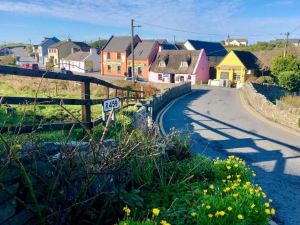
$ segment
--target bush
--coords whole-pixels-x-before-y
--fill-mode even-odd
[[[269,76],[262,76],[258,78],[255,80],[255,83],[261,84],[265,83],[272,84],[274,83],[274,81],[273,77]]]
[[[288,71],[284,71],[286,72],[281,72],[278,76],[278,81],[280,86],[288,90],[289,91],[293,92],[294,91],[298,91],[300,88],[300,72],[296,73],[298,72]]]
[[[300,72],[300,60],[295,56],[290,54],[285,57],[281,56],[277,57],[272,60],[272,64],[271,68],[272,74],[276,75],[274,76],[279,76],[280,73],[287,71],[291,71]]]

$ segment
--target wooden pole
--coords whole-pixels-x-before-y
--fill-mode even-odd
[[[91,126],[91,105],[89,101],[84,105],[82,105],[82,122],[84,123],[88,123],[87,127],[90,128]],[[90,100],[90,82],[85,81],[87,82],[81,82],[81,98],[84,100]]]

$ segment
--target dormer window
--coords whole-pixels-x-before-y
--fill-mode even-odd
[[[187,68],[188,66],[188,62],[186,61],[181,61],[180,67],[183,68]]]
[[[163,60],[162,59],[159,63],[159,67],[166,67],[166,62]]]

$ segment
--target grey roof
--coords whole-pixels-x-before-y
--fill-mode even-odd
[[[161,44],[162,48],[162,49],[167,50],[177,50],[177,46],[175,44],[169,43],[163,43],[165,44]]]
[[[150,71],[152,71],[158,73],[164,73],[185,74],[192,74],[196,65],[201,51],[199,50],[192,51],[186,50],[164,50],[160,52],[159,52],[157,57],[153,63],[150,69]],[[180,67],[182,61],[184,61],[188,62],[188,67]],[[166,67],[163,67],[159,66],[161,60],[165,61]]]
[[[199,50],[204,49],[206,53],[207,56],[224,56],[228,53],[227,51],[221,43],[215,42],[210,42],[194,40],[186,40],[189,41],[194,48],[195,50]]]
[[[65,58],[65,60],[76,61],[83,61],[90,53],[91,52],[82,51],[78,51],[80,52],[76,52],[69,55]]]
[[[119,52],[128,50],[131,45],[131,36],[112,36],[111,38],[103,49],[104,51],[108,51]],[[136,37],[138,37],[137,34]]]
[[[134,50],[134,53],[135,59],[147,59],[149,58],[151,54],[154,49],[154,48],[157,43],[156,41],[149,40],[145,40],[143,41],[138,43]],[[132,56],[132,54],[131,53],[128,57],[130,60]]]
[[[235,54],[237,56],[247,69],[258,69],[258,60],[256,56],[250,52],[246,51],[241,51],[233,50],[233,51]]]
[[[51,40],[56,43],[60,41],[60,40],[55,37],[50,37],[52,38],[45,37],[44,39],[40,44],[40,46],[44,45],[46,43]]]
[[[59,54],[61,58],[64,58],[71,54],[72,48],[74,48],[78,50],[84,51],[88,51],[90,48],[90,46],[85,43],[81,42],[64,41],[60,41],[60,42],[54,44],[49,47],[50,48],[55,48],[59,50]]]

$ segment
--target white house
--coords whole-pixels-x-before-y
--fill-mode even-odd
[[[37,52],[38,54],[38,59],[37,57],[38,62],[39,62],[45,65],[47,63],[48,57],[48,48],[52,45],[59,42],[60,40],[55,37],[50,37],[52,38],[45,37],[43,41],[38,46]]]
[[[60,62],[60,67],[64,67],[67,70],[74,72],[84,73],[89,72],[96,72],[100,71],[100,66],[101,68],[100,60],[99,62],[100,57],[98,54],[96,49],[91,48],[90,51],[81,51],[75,52],[72,48],[72,53],[65,58],[61,59]]]
[[[239,39],[233,39],[227,38],[229,39],[224,40],[224,45],[227,46],[248,46],[248,40],[243,38]]]

